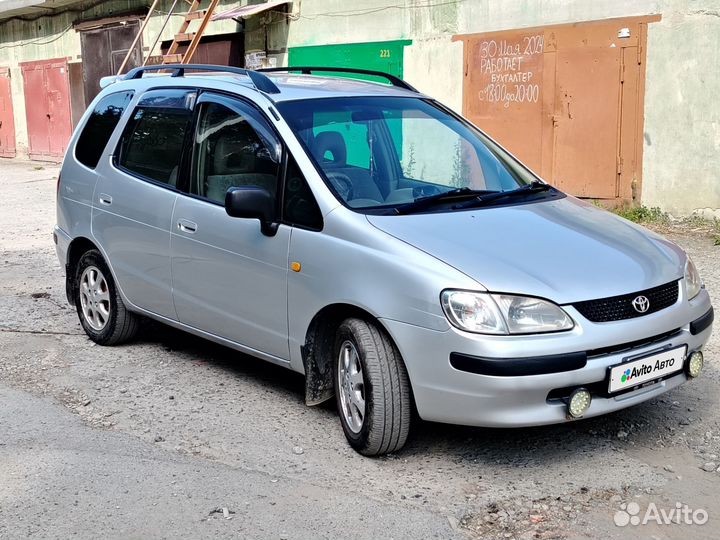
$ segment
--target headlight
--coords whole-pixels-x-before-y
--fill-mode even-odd
[[[691,259],[688,257],[685,265],[684,278],[686,286],[687,297],[689,301],[698,295],[703,285],[703,283],[698,271]]]
[[[574,322],[559,306],[542,299],[509,295],[470,292],[468,291],[446,290],[441,295],[442,306],[448,319],[454,326],[467,331],[486,334],[521,334],[551,332],[573,329]]]
[[[472,332],[491,334],[507,334],[508,330],[497,305],[490,295],[486,294],[449,290],[442,293],[441,297],[443,308],[450,322],[458,328]]]
[[[563,309],[551,302],[542,299],[505,295],[493,295],[507,323],[509,333],[513,334],[549,332],[573,329],[574,324],[572,320]]]

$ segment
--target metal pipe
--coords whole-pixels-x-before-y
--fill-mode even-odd
[[[159,1],[160,0],[154,0],[143,23],[125,57],[118,71],[117,76],[121,75],[123,70],[127,64],[128,61],[133,52],[149,21],[151,16],[155,9]]]

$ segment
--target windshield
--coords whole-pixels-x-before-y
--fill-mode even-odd
[[[401,207],[429,197],[440,200],[446,192],[456,198],[481,193],[512,191],[537,181],[536,177],[480,132],[444,110],[432,101],[416,98],[370,97],[344,97],[287,102],[278,104],[280,111],[307,149],[335,193],[350,208],[365,210],[380,210]]]

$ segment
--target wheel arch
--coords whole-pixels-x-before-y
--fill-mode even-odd
[[[335,303],[326,306],[316,313],[312,319],[306,331],[304,344],[300,347],[305,373],[306,388],[305,395],[306,404],[311,406],[320,404],[334,397],[334,386],[331,353],[337,328],[347,318],[355,317],[375,324],[393,343],[397,347],[392,337],[379,318],[366,310],[353,304],[343,303]]]
[[[66,296],[68,301],[71,305],[75,305],[75,287],[74,278],[77,265],[83,254],[93,249],[100,251],[98,247],[93,241],[86,237],[81,236],[75,238],[70,242],[67,253],[66,264]]]

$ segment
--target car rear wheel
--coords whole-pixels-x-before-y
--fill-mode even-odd
[[[76,306],[81,325],[89,337],[98,344],[105,345],[116,345],[132,339],[136,334],[139,328],[139,317],[127,310],[118,292],[109,269],[98,250],[91,250],[84,253],[77,264],[75,274]]]
[[[339,327],[336,335],[334,351],[334,378],[337,404],[342,427],[351,446],[361,454],[372,456],[398,451],[406,442],[410,427],[412,406],[410,385],[405,367],[398,351],[388,336],[374,324],[357,318],[351,318],[344,321]]]

